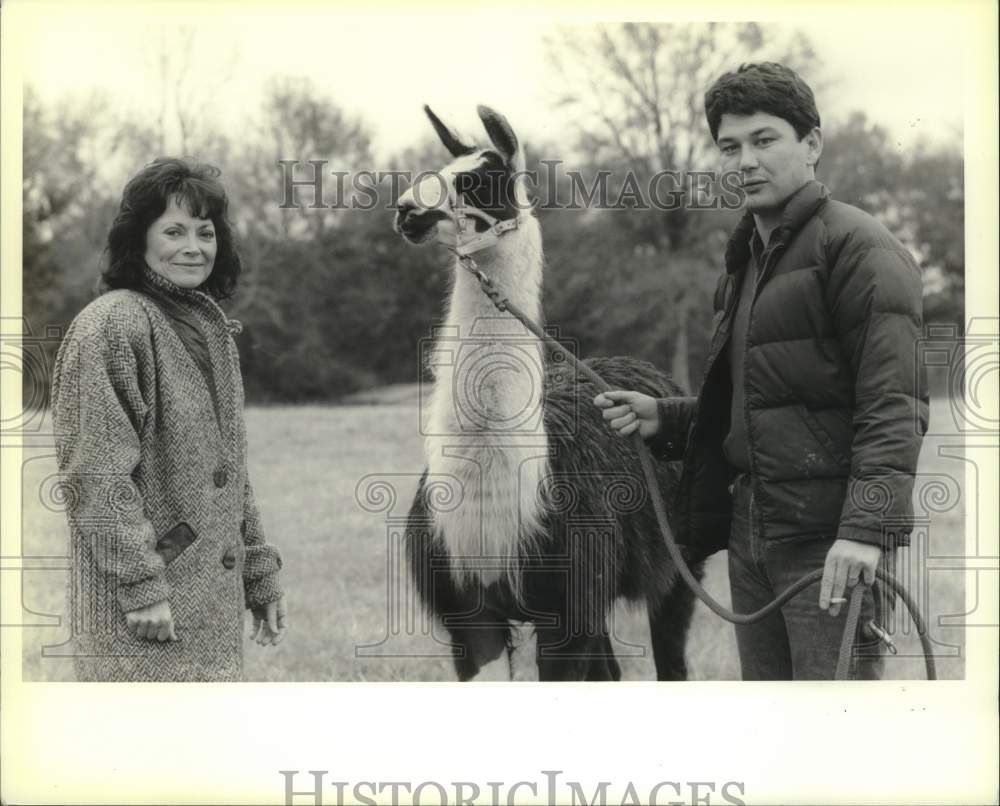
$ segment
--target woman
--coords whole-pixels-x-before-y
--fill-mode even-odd
[[[281,558],[265,541],[247,472],[242,382],[233,334],[241,327],[227,318],[216,302],[233,294],[241,267],[227,215],[227,198],[215,168],[160,158],[129,180],[107,241],[108,265],[102,279],[105,291],[75,318],[59,350],[53,380],[53,406],[59,464],[67,497],[74,570],[70,595],[74,606],[75,666],[79,680],[242,680],[243,607],[252,610],[255,640],[262,645],[278,644],[285,632],[285,607],[278,581]]]

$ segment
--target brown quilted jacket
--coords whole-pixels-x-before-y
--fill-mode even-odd
[[[928,398],[924,366],[916,358],[922,330],[921,274],[910,254],[881,224],[860,209],[832,200],[823,184],[811,180],[791,198],[765,252],[761,275],[751,306],[744,360],[745,412],[756,533],[764,540],[834,537],[875,544],[887,549],[908,544],[913,525],[912,493],[919,452],[928,421]],[[724,457],[723,440],[729,429],[731,386],[726,350],[739,288],[746,270],[753,219],[748,213],[737,227],[726,253],[726,271],[716,293],[714,332],[699,398],[665,398],[658,401],[662,428],[650,444],[660,458],[685,460],[676,504],[678,539],[702,556],[726,548],[730,524],[729,485],[732,473]]]

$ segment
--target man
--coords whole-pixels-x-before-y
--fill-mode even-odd
[[[912,523],[911,495],[918,454],[928,415],[927,389],[913,349],[922,327],[921,279],[912,257],[882,225],[860,209],[833,200],[814,175],[824,144],[812,91],[796,73],[781,65],[761,62],[721,76],[705,95],[706,115],[725,172],[734,172],[744,193],[746,211],[727,247],[725,272],[715,293],[715,329],[699,398],[654,399],[635,392],[610,392],[594,399],[610,427],[625,437],[637,429],[660,458],[685,460],[677,497],[675,526],[678,541],[702,556],[727,547],[734,610],[744,613],[757,610],[803,575],[822,567],[818,608],[814,595],[801,594],[764,622],[736,628],[743,679],[832,679],[845,620],[848,591],[861,580],[868,584],[897,547],[907,545]],[[858,663],[857,676],[877,678],[882,668],[879,652],[871,651]],[[867,621],[874,605],[867,590],[861,616]]]

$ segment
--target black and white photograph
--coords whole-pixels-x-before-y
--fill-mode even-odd
[[[694,8],[691,4],[532,6],[25,2],[3,5],[2,283],[3,803],[545,804],[986,803],[997,801],[998,526],[1000,323],[997,310],[997,5],[986,2]]]

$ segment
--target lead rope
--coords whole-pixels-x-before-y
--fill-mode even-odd
[[[851,652],[857,635],[858,625],[865,587],[861,584],[855,584],[851,593],[846,620],[841,642],[835,676],[835,680],[840,681],[849,679]]]
[[[676,542],[668,522],[650,450],[637,430],[633,436],[660,530],[670,556],[683,580],[697,597],[712,611],[725,620],[734,624],[747,625],[762,620],[795,596],[822,579],[823,569],[818,569],[804,576],[763,607],[749,614],[739,614],[721,605],[703,587],[688,567]],[[460,264],[478,280],[482,289],[499,311],[511,313],[532,333],[550,347],[567,356],[571,364],[602,392],[612,390],[603,378],[538,326],[498,290],[491,279],[481,271],[471,255],[455,252]],[[923,648],[927,680],[936,679],[936,670],[925,622],[919,609],[908,593],[894,577],[881,569],[876,569],[876,577],[901,599],[911,615]],[[853,646],[856,638],[864,587],[860,581],[853,587],[848,609],[848,617],[842,639],[836,674],[836,680],[847,680]],[[873,621],[866,625],[871,635],[886,644],[893,655],[897,651],[886,633]]]

